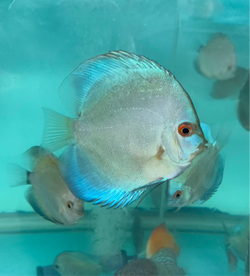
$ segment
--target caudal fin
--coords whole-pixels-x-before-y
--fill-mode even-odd
[[[29,184],[29,178],[28,180],[29,175],[29,171],[28,171],[20,166],[19,166],[15,164],[8,164],[7,168],[8,178],[8,183],[10,187],[15,187]]]
[[[177,244],[176,243],[174,236],[169,233],[165,226],[165,223],[162,223],[162,224],[155,228],[150,237],[148,241],[147,246],[146,252],[147,258],[150,258],[151,257],[159,251],[160,249],[165,248],[171,248],[179,255],[180,250]]]
[[[73,136],[72,124],[73,120],[70,118],[60,114],[52,110],[45,108],[44,107],[45,121],[45,125],[42,144],[43,147],[53,152],[62,148],[66,146],[72,142]]]

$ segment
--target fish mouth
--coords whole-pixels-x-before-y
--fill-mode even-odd
[[[191,161],[198,155],[199,155],[205,151],[206,149],[207,151],[208,145],[208,144],[206,140],[204,140],[206,141],[202,143],[198,146],[196,151],[192,153],[190,157],[191,157],[190,160]]]

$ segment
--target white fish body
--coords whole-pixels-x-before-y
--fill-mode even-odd
[[[54,223],[58,224],[69,225],[74,224],[84,216],[84,203],[73,195],[68,188],[59,171],[58,164],[58,158],[43,148],[35,146],[31,148],[24,154],[24,158],[29,162],[30,171],[24,169],[15,165],[16,171],[19,171],[19,175],[21,176],[19,183],[12,183],[16,186],[22,184],[27,184],[31,185],[26,192],[26,199],[35,211],[44,218]]]
[[[237,64],[237,59],[235,49],[233,44],[225,34],[221,33],[218,33],[213,35],[205,46],[201,47],[199,51],[197,60],[195,62],[195,66],[198,72],[199,72],[204,76],[211,79],[225,80],[227,79],[234,78]]]
[[[53,266],[56,271],[62,276],[83,275],[100,275],[102,272],[102,268],[94,258],[82,252],[76,252],[66,251],[61,253],[55,258]]]

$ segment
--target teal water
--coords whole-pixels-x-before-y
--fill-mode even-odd
[[[226,34],[234,44],[237,56],[237,65],[249,69],[249,2],[245,0],[172,0],[91,0],[44,0],[18,0],[12,1],[0,0],[0,122],[1,128],[0,149],[0,212],[6,215],[21,211],[29,213],[34,211],[24,198],[25,187],[9,188],[6,166],[9,162],[19,163],[22,153],[32,146],[40,144],[44,126],[43,106],[64,113],[65,109],[60,101],[57,90],[64,78],[84,60],[112,50],[124,50],[145,56],[156,61],[172,72],[190,95],[193,101],[201,122],[207,123],[217,129],[229,123],[233,130],[229,141],[223,152],[226,157],[226,165],[222,184],[213,197],[201,206],[227,213],[233,216],[249,216],[249,133],[239,123],[236,112],[237,98],[217,100],[209,96],[214,81],[204,78],[195,71],[193,63],[200,46],[206,44],[209,35],[219,32]],[[52,264],[56,255],[65,250],[82,251],[92,254],[109,252],[126,249],[129,254],[134,254],[130,230],[123,231],[124,225],[131,223],[130,213],[136,204],[126,209],[126,216],[118,211],[109,210],[97,212],[90,230],[82,233],[71,231],[64,233],[53,233],[53,224],[47,232],[48,226],[40,216],[33,224],[27,219],[16,220],[14,226],[11,215],[2,225],[11,233],[1,233],[0,223],[0,275],[36,275],[36,267]],[[201,218],[199,233],[195,233],[195,226],[189,234],[184,231],[188,226],[188,222],[184,219],[182,229],[177,231],[176,239],[182,251],[179,262],[189,275],[234,275],[229,270],[224,245],[224,235],[220,229],[214,234],[202,233],[204,226]],[[139,206],[148,211],[155,208],[149,195]],[[157,220],[146,228],[147,233],[144,237],[144,251],[150,232],[161,222]],[[240,260],[235,275],[244,275],[244,263]],[[21,232],[12,233],[12,227],[18,227],[27,229],[27,234]],[[93,210],[93,204],[85,204],[85,210]]]

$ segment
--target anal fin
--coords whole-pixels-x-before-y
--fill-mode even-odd
[[[114,182],[101,173],[97,166],[94,165],[90,157],[86,154],[79,150],[79,148],[75,145],[70,145],[60,157],[59,159],[60,167],[61,172],[69,188],[74,195],[78,198],[85,201],[90,202],[94,201],[94,204],[98,204],[103,203],[103,207],[110,204],[110,208],[115,206],[115,208],[124,207],[129,204],[136,200],[146,189],[146,186],[140,189],[134,190],[128,190],[120,188],[121,186]]]

